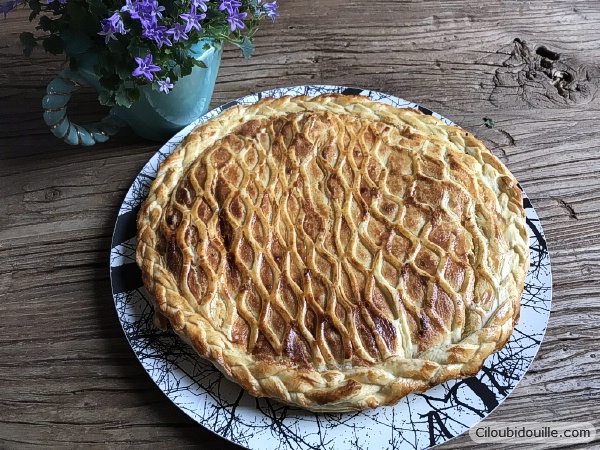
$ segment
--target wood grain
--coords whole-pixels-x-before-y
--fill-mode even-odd
[[[279,20],[260,28],[255,57],[245,62],[235,48],[226,49],[213,101],[214,106],[255,91],[282,86],[327,83],[371,88],[409,99],[449,117],[485,141],[520,180],[542,220],[552,259],[554,286],[553,308],[544,342],[528,374],[504,403],[486,421],[591,421],[600,430],[600,225],[600,66],[600,4],[596,0],[578,1],[540,0],[532,2],[495,0],[480,2],[472,0],[438,1],[301,0],[281,2]],[[108,275],[109,242],[119,206],[135,175],[160,145],[125,131],[101,146],[90,149],[69,147],[53,137],[42,122],[40,104],[46,85],[63,65],[61,60],[38,51],[24,58],[17,37],[22,30],[35,31],[23,9],[0,21],[0,253],[0,448],[103,448],[110,447],[238,449],[191,421],[159,391],[138,362],[125,339],[114,310]],[[70,115],[80,121],[93,121],[107,111],[97,107],[95,95],[90,91],[75,95]],[[469,436],[461,436],[440,447],[450,449],[473,446]],[[483,117],[494,118],[495,128],[483,127]],[[592,448],[590,443],[567,448]]]

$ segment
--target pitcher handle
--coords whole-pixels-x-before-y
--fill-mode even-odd
[[[101,121],[90,125],[79,125],[70,121],[67,116],[66,106],[73,92],[88,84],[81,76],[67,68],[62,71],[59,76],[50,82],[47,87],[47,94],[42,101],[44,122],[50,127],[53,134],[60,138],[68,144],[89,146],[106,141],[122,127],[127,124],[111,113]]]

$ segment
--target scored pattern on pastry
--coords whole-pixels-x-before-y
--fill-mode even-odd
[[[436,119],[358,99],[329,97],[263,102],[248,108],[239,108],[200,128],[165,164],[140,215],[140,253],[145,282],[155,296],[160,310],[196,349],[255,395],[266,395],[316,410],[348,410],[393,403],[409,392],[478,370],[485,357],[505,343],[514,326],[529,255],[520,193],[513,178],[482,144],[461,130],[443,125]]]

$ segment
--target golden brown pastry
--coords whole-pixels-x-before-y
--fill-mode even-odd
[[[528,238],[520,189],[511,173],[472,135],[412,109],[399,109],[357,96],[325,95],[261,100],[252,106],[236,106],[195,129],[162,165],[138,216],[137,260],[158,312],[167,318],[176,332],[228,377],[256,396],[265,396],[315,411],[349,411],[394,404],[406,395],[452,379],[477,374],[487,356],[504,346],[518,320],[520,299],[529,263]]]

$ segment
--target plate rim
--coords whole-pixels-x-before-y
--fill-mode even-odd
[[[405,106],[408,108],[415,109],[442,119],[445,123],[461,128],[460,126],[438,113],[423,107],[419,104],[378,90],[342,85],[318,84],[305,84],[267,89],[262,91],[248,94],[213,108],[176,133],[155,151],[141,168],[129,186],[119,209],[111,237],[111,256],[109,256],[109,275],[112,295],[118,320],[129,345],[144,370],[160,391],[183,413],[197,424],[219,437],[242,447],[252,449],[243,444],[235,441],[204,424],[194,417],[164,390],[143,362],[141,357],[135,349],[125,327],[118,309],[112,270],[112,251],[124,241],[118,242],[115,246],[115,238],[119,223],[118,218],[122,215],[123,207],[133,188],[135,181],[145,174],[146,169],[151,165],[153,160],[163,154],[169,155],[177,147],[178,143],[171,149],[167,148],[177,139],[181,140],[186,136],[197,126],[220,114],[227,109],[238,104],[252,104],[262,99],[264,94],[275,91],[289,91],[295,89],[301,89],[320,88],[329,90],[333,93],[348,89],[360,92],[346,95],[357,95],[369,97],[373,92],[387,98],[407,103],[415,106]],[[537,219],[541,236],[545,244],[545,255],[547,259],[548,273],[548,289],[547,312],[544,316],[543,328],[539,336],[539,341],[529,362],[525,365],[521,376],[502,398],[498,399],[498,403],[482,417],[459,433],[442,441],[429,446],[420,448],[427,449],[437,447],[463,435],[494,412],[512,393],[523,379],[536,359],[546,333],[550,317],[553,292],[553,281],[552,266],[546,238],[537,212],[529,200],[531,209]],[[249,103],[244,100],[257,95],[258,100]],[[529,199],[525,192],[519,184],[525,198]],[[288,93],[284,95],[299,96]],[[494,352],[490,357],[498,353]]]

